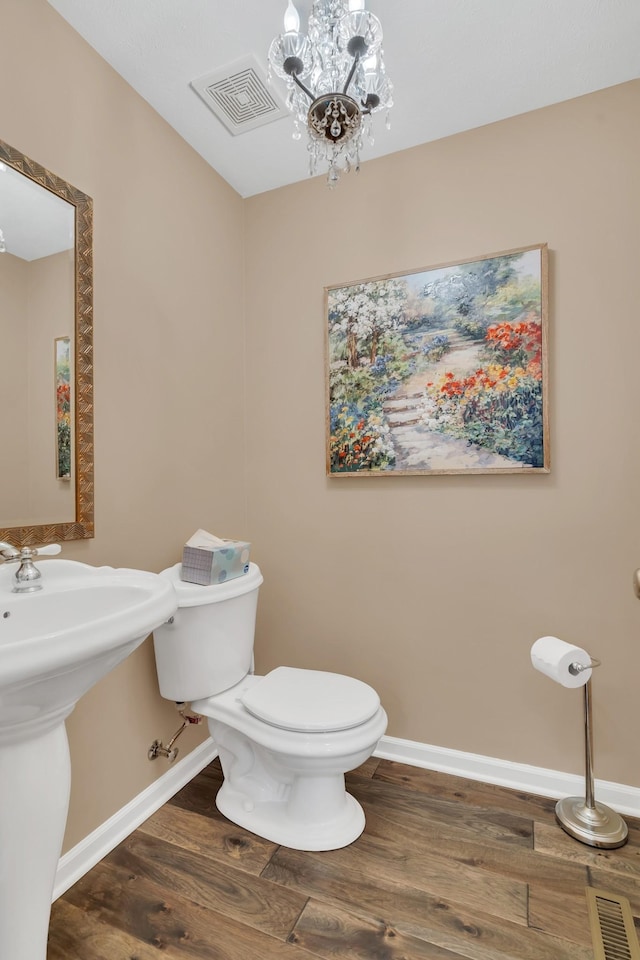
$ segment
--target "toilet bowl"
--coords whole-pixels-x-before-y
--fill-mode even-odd
[[[216,807],[230,820],[264,838],[295,849],[315,851],[342,848],[357,839],[366,824],[361,806],[345,789],[344,774],[363,763],[372,754],[388,723],[376,691],[360,680],[333,673],[280,666],[263,677],[251,673],[257,595],[263,576],[253,562],[247,575],[216,585],[204,587],[180,581],[180,564],[160,574],[170,579],[178,596],[178,610],[174,618],[153,633],[160,690],[167,699],[191,703],[192,709],[207,718],[209,729],[219,753],[224,779],[216,798]]]

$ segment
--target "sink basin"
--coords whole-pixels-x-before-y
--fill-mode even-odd
[[[70,766],[64,721],[82,695],[141,644],[150,632],[175,614],[178,600],[170,582],[150,572],[94,566],[67,560],[37,560],[42,576],[42,591],[26,594],[12,594],[13,565],[0,566],[0,956],[45,960],[50,904],[68,809]]]
[[[38,563],[42,576],[43,590],[33,594],[15,594],[11,592],[13,571],[9,565],[0,568],[0,743],[15,735],[28,736],[30,731],[23,726],[28,719],[49,722],[52,712],[68,714],[79,697],[142,642],[151,631],[176,611],[175,595],[157,575],[142,571],[92,566],[68,560],[45,560]],[[14,723],[20,724],[21,730],[12,730]]]

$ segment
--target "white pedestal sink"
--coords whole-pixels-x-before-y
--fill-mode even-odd
[[[67,560],[37,561],[42,574],[42,590],[33,594],[12,594],[12,567],[0,567],[0,958],[15,960],[45,960],[52,891],[67,817],[70,776],[69,752],[64,721],[84,693],[126,657],[158,626],[174,614],[178,603],[171,584],[159,576],[141,571],[92,566]]]

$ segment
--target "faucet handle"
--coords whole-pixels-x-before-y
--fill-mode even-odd
[[[62,548],[59,544],[51,544],[38,547],[25,546],[17,548],[8,543],[0,541],[0,559],[7,563],[19,563],[24,564],[30,562],[35,556],[51,556],[59,554]]]
[[[62,550],[61,545],[57,544],[50,544],[34,548],[34,554],[40,556],[51,556],[59,554]]]
[[[20,551],[15,547],[9,543],[0,541],[0,555],[4,561],[10,561],[20,558]]]

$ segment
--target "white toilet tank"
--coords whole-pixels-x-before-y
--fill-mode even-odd
[[[162,696],[172,701],[186,702],[215,695],[237,684],[251,671],[258,592],[263,579],[258,565],[251,563],[247,574],[219,584],[204,586],[185,582],[180,579],[181,564],[179,563],[159,574],[172,582],[178,598],[178,609],[172,621],[154,630],[154,645],[159,686]]]

